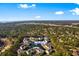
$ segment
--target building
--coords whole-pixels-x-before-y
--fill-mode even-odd
[[[34,44],[36,45],[41,44],[42,45],[47,43],[47,41],[35,41]]]
[[[52,45],[50,39],[46,36],[25,36],[23,39],[23,41],[21,45],[20,46],[20,50],[17,50],[20,52],[18,54],[22,53],[22,50],[24,52],[25,50],[26,55],[42,55],[46,54],[49,55],[52,51]]]

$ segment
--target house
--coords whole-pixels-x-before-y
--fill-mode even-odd
[[[49,47],[47,45],[43,44],[42,43],[42,47],[46,50],[49,50]]]
[[[17,52],[19,56],[20,56],[23,51],[20,49],[18,49]]]
[[[30,44],[28,43],[32,41],[33,42],[35,43],[33,44],[37,44],[35,45],[40,44],[46,44],[47,42],[47,40],[49,40],[47,36],[25,36],[23,40],[24,45],[25,44]]]
[[[70,51],[71,51],[73,56],[79,56],[79,49],[70,49]]]
[[[26,51],[26,54],[29,55],[29,53],[30,52]]]
[[[44,50],[39,47],[34,47],[33,49],[37,52],[35,54],[37,55],[45,53],[44,52]]]
[[[49,55],[49,51],[47,50],[45,50],[46,54]]]
[[[50,42],[41,46],[45,49],[45,52],[47,55],[52,52],[54,52],[52,45],[52,43]]]
[[[23,40],[23,44],[29,45],[29,39],[28,38],[24,38]]]
[[[36,53],[35,49],[31,48],[27,50],[29,54],[30,55],[34,55]]]
[[[22,50],[26,48],[24,45],[21,45],[20,48]]]
[[[44,36],[44,40],[49,41],[49,38],[46,36]]]

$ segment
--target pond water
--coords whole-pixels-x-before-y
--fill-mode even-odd
[[[4,44],[5,43],[0,40],[0,46],[1,48]]]

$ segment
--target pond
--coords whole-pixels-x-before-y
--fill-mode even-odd
[[[4,44],[5,43],[0,40],[0,46],[1,48]]]

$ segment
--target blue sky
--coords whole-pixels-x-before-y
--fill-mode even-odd
[[[22,21],[37,20],[79,20],[79,4],[73,3],[4,3],[0,4],[0,22],[4,22],[15,21]]]

